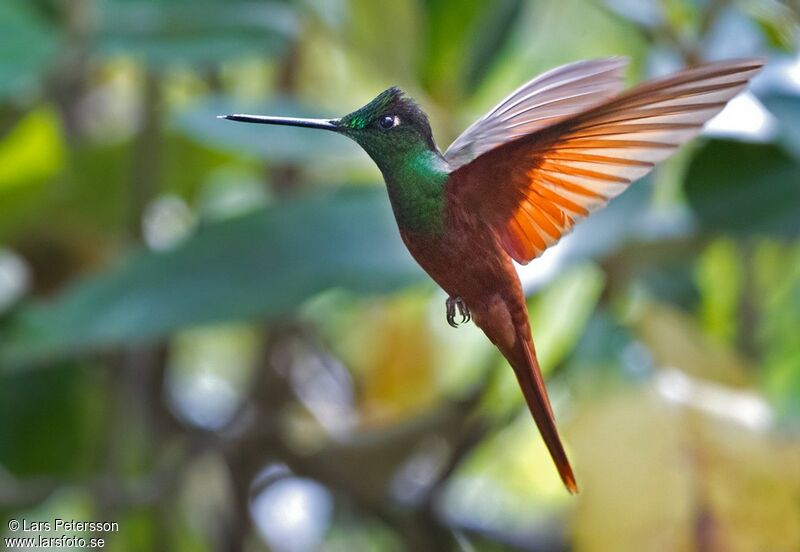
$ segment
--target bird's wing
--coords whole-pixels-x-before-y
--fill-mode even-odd
[[[465,130],[449,147],[444,155],[452,167],[456,168],[465,164],[496,147],[516,138],[527,135],[585,110],[614,96],[622,90],[622,78],[627,62],[626,58],[609,58],[572,63],[553,69],[524,84],[499,103],[488,113]]]
[[[671,76],[642,84],[584,112],[491,149],[453,172],[449,192],[466,209],[478,213],[497,233],[505,249],[516,261],[524,264],[535,258],[572,228],[575,223],[606,204],[611,199],[698,133],[705,122],[719,112],[727,102],[745,87],[747,82],[764,65],[762,60],[745,59],[713,63],[686,70]]]

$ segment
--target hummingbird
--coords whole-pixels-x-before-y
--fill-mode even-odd
[[[416,261],[447,294],[446,319],[452,327],[472,319],[511,364],[528,407],[567,490],[577,494],[578,485],[557,428],[533,343],[525,297],[514,263],[526,264],[542,254],[580,221],[603,206],[690,139],[740,91],[765,63],[759,59],[740,59],[705,64],[623,90],[625,58],[605,58],[572,63],[551,70],[521,85],[462,133],[442,154],[436,145],[426,113],[398,87],[389,88],[353,113],[332,120],[236,114],[219,117],[235,121],[326,130],[351,138],[365,150],[382,173],[401,238]]]

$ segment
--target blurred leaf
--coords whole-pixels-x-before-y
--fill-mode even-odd
[[[750,383],[753,369],[745,359],[739,355],[735,349],[712,341],[702,332],[693,319],[682,311],[668,305],[651,302],[637,308],[631,325],[634,333],[647,346],[654,358],[656,366],[677,368],[695,377],[714,380],[735,386],[742,386]]]
[[[63,179],[59,184],[63,192],[53,197],[56,201],[48,206],[50,214],[46,219],[50,228],[76,227],[101,239],[117,238],[130,228],[132,191],[130,189],[130,177],[132,148],[130,142],[106,144],[83,144],[73,149],[69,165]]]
[[[416,2],[398,2],[394,0],[350,0],[347,29],[348,39],[354,55],[370,62],[369,71],[379,73],[382,79],[390,78],[394,83],[411,79],[413,74],[414,62],[422,49],[422,45],[415,35],[421,27],[419,10]]]
[[[605,4],[612,12],[641,26],[647,28],[654,28],[663,23],[664,16],[663,11],[664,3],[653,0],[605,0]]]
[[[492,3],[492,9],[482,21],[475,33],[468,53],[467,64],[464,77],[464,86],[468,94],[480,85],[486,75],[500,56],[513,33],[514,26],[519,20],[524,4],[522,0],[501,0]]]
[[[797,215],[797,207],[800,203],[800,164],[774,144],[753,144],[711,139],[700,150],[691,163],[686,174],[685,189],[690,206],[697,214],[700,224],[709,230],[736,234],[771,233],[787,236],[797,235],[800,231],[800,219]]]
[[[28,132],[27,136],[34,139],[20,144],[20,159],[12,173],[19,171],[21,177],[46,172],[48,176],[30,180],[15,180],[4,186],[0,175],[0,204],[4,205],[0,219],[0,236],[8,235],[17,242],[22,241],[28,246],[39,248],[45,240],[64,238],[67,246],[87,246],[90,258],[103,251],[103,247],[129,229],[128,201],[129,197],[127,171],[130,166],[130,144],[94,144],[84,143],[70,150],[66,166],[61,168],[64,144],[54,142],[56,129],[40,126],[36,132]],[[40,114],[40,120],[47,121],[46,117]]]
[[[778,122],[779,127],[780,137],[790,150],[795,153],[795,156],[800,160],[800,95],[794,95],[774,93],[759,97],[759,99],[775,117]]]
[[[514,23],[518,20],[522,7],[521,0],[504,0],[492,2],[484,0],[462,3],[456,11],[447,0],[426,0],[424,4],[428,44],[421,62],[420,71],[421,82],[430,93],[440,99],[459,98],[469,94],[480,83],[511,36]]]
[[[350,366],[361,373],[360,381],[362,389],[360,397],[360,409],[365,423],[370,426],[377,426],[415,415],[432,405],[440,391],[435,383],[435,373],[437,368],[436,343],[430,328],[423,321],[429,301],[428,293],[411,298],[405,294],[368,309],[359,322],[362,327],[361,353]]]
[[[684,466],[686,453],[681,437],[678,418],[666,409],[657,395],[641,387],[625,387],[578,404],[569,425],[574,460],[582,491],[580,508],[575,509],[571,537],[579,549],[591,551],[689,550],[690,526],[686,504],[689,499],[689,489]]]
[[[401,544],[399,536],[377,521],[361,516],[355,517],[348,512],[341,512],[342,508],[338,506],[335,510],[335,519],[326,536],[326,541],[322,550],[330,552],[368,551],[377,552],[401,552],[405,549]]]
[[[588,551],[694,550],[785,551],[795,550],[800,544],[800,503],[797,499],[800,488],[800,473],[795,468],[800,460],[800,446],[781,437],[762,431],[755,431],[724,418],[711,415],[696,406],[679,405],[669,402],[650,386],[624,389],[578,406],[569,427],[575,462],[583,492],[570,524],[576,549]],[[735,404],[721,406],[733,409]]]
[[[167,134],[164,146],[164,173],[163,177],[164,189],[180,195],[186,199],[192,200],[208,184],[206,180],[209,176],[213,177],[217,169],[230,167],[233,156],[217,150],[209,148],[195,140],[191,140],[183,133],[171,132]],[[225,178],[223,184],[231,184],[231,178]],[[263,189],[263,182],[257,180],[258,185]]]
[[[422,275],[398,238],[384,192],[374,189],[356,190],[275,205],[266,210],[208,227],[176,249],[162,254],[142,252],[131,256],[125,264],[73,286],[52,302],[32,304],[22,310],[0,336],[0,364],[5,367],[93,348],[127,344],[153,339],[183,327],[205,323],[286,314],[309,297],[325,289],[340,287],[361,292],[386,292],[415,281]]]
[[[767,354],[764,369],[764,389],[774,404],[780,422],[788,422],[795,428],[800,417],[800,347],[795,339],[775,344],[775,349]],[[800,328],[800,320],[794,319],[794,329]],[[793,308],[800,309],[797,297],[795,297]],[[800,292],[795,291],[795,295],[800,297]]]
[[[179,62],[200,63],[216,62],[245,55],[261,56],[268,54],[279,56],[285,49],[289,39],[296,33],[297,23],[293,9],[286,2],[274,1],[257,2],[244,0],[221,2],[206,0],[178,1],[150,0],[108,0],[101,3],[99,51],[111,55],[123,53],[141,56],[151,64],[160,65]]]
[[[794,9],[787,4],[776,0],[740,0],[736,4],[758,24],[772,47],[792,52],[795,42],[795,37],[798,23],[800,23],[796,4]]]
[[[531,533],[541,536],[548,528],[546,523],[555,512],[559,512],[571,499],[564,489],[545,446],[526,410],[510,424],[485,438],[459,466],[444,494],[442,502],[449,516],[455,517],[462,525],[488,532],[519,536],[519,542],[531,541]],[[555,546],[540,548],[548,550],[561,550]],[[513,547],[519,550],[529,549]]]
[[[706,332],[721,342],[730,344],[736,336],[738,328],[737,317],[744,280],[744,272],[735,243],[729,239],[720,239],[711,244],[703,254],[699,260],[695,275],[700,292],[700,315]]]
[[[646,348],[633,337],[630,332],[608,309],[600,305],[593,313],[565,368],[565,377],[569,383],[570,394],[579,402],[583,400],[592,400],[625,383],[641,381],[650,377],[653,369],[652,358]]]
[[[591,264],[586,264],[571,269],[562,275],[543,293],[535,297],[531,311],[531,323],[534,340],[543,372],[547,373],[560,363],[571,351],[581,336],[598,301],[604,285],[604,276],[599,268]]]
[[[426,279],[426,285],[416,286],[382,300],[354,300],[352,294],[336,292],[322,294],[304,306],[302,315],[314,328],[334,354],[360,379],[368,380],[358,387],[382,393],[383,397],[366,397],[364,403],[373,402],[373,410],[395,411],[404,417],[433,398],[440,400],[444,396],[455,399],[466,397],[485,381],[485,374],[498,351],[475,324],[464,324],[455,331],[445,321],[445,292],[436,288],[432,280]],[[390,386],[378,372],[386,372],[385,376],[394,382]],[[386,409],[380,404],[385,398],[388,404]],[[410,408],[396,408],[401,403]]]
[[[757,344],[763,355],[762,376],[765,390],[775,406],[781,422],[796,422],[800,420],[800,341],[797,337],[800,330],[800,247],[796,244],[785,244],[765,239],[756,246],[753,264],[755,294],[750,299],[759,306]]]
[[[0,5],[0,98],[10,94],[24,90],[34,84],[50,64],[56,49],[58,34],[37,17],[24,0],[4,0]]]
[[[216,99],[201,104],[183,113],[177,120],[177,129],[189,137],[209,147],[223,151],[275,162],[301,163],[312,160],[318,163],[346,163],[359,158],[360,148],[346,138],[331,132],[302,128],[240,123],[218,119],[218,115],[247,112],[257,114],[304,117],[334,117],[342,114],[320,114],[305,106],[284,99],[257,106],[240,106],[226,100]]]
[[[615,55],[629,56],[634,62],[646,54],[646,42],[636,26],[614,13],[600,2],[593,0],[560,0],[556,2],[533,2],[534,9],[529,10],[521,26],[524,33],[520,41],[520,47],[525,53],[518,62],[518,83],[527,80],[541,72],[561,64],[573,61]]]
[[[800,462],[800,447],[796,440],[790,442],[782,435],[767,431],[752,431],[710,416],[690,420],[695,427],[690,429],[695,442],[695,476],[707,503],[701,504],[716,529],[710,537],[709,549],[754,552],[769,550],[789,552],[800,549],[800,470],[796,469]],[[741,500],[746,495],[750,498]]]
[[[632,271],[627,277],[626,284],[636,283],[657,301],[665,302],[688,311],[695,311],[700,298],[692,269],[693,255],[700,247],[697,241],[687,241],[670,242],[658,242],[644,245],[651,250],[643,254],[641,250],[631,249],[629,261],[633,264],[637,255],[644,257],[636,266],[627,268]]]
[[[48,187],[40,187],[23,194],[21,189],[3,190],[3,175],[0,175],[0,199],[8,208],[0,219],[0,235],[5,230],[13,231],[12,236],[17,239],[22,232],[27,239],[34,233],[38,235],[70,234],[70,241],[79,237],[89,247],[101,252],[110,245],[124,241],[131,228],[131,192],[132,146],[131,141],[104,143],[86,141],[71,147],[68,163],[55,180],[51,179]],[[158,181],[161,186],[153,192],[161,193],[168,191],[192,202],[209,175],[220,166],[231,163],[232,156],[206,147],[180,133],[168,132],[162,137]],[[57,155],[61,163],[62,145],[53,153],[48,152],[46,143],[36,143],[41,154],[30,161],[30,172],[52,171],[49,159]],[[28,157],[37,149],[25,149]]]
[[[64,147],[61,140],[60,123],[56,115],[51,109],[41,108],[30,113],[9,132],[0,143],[0,167],[4,168],[0,174],[0,194],[7,188],[49,178],[56,174],[62,167],[64,160]]]
[[[40,216],[42,203],[45,198],[46,185],[61,171],[64,163],[65,153],[58,120],[54,111],[46,106],[33,111],[23,118],[0,142],[0,206],[0,236],[5,235],[16,229],[21,222]]]
[[[0,442],[0,466],[6,467],[17,476],[68,474],[81,473],[88,468],[87,463],[92,457],[98,425],[103,418],[98,408],[102,402],[102,394],[97,380],[92,378],[92,373],[80,365],[63,365],[46,372],[0,373]]]

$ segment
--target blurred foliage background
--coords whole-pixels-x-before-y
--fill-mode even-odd
[[[105,535],[109,551],[513,550],[536,551],[798,551],[800,542],[800,66],[797,4],[766,0],[476,0],[468,3],[443,0],[3,0],[0,4],[0,519],[20,518],[118,521],[121,531]],[[399,240],[378,171],[355,145],[338,136],[299,129],[242,126],[213,117],[232,112],[319,116],[344,115],[394,83],[409,91],[430,115],[441,147],[522,81],[563,62],[608,55],[629,56],[631,83],[705,60],[756,55],[770,58],[765,71],[694,142],[521,272],[529,297],[535,340],[582,491],[572,498],[563,490],[507,366],[473,325],[451,330],[444,321],[444,295],[416,267]]]

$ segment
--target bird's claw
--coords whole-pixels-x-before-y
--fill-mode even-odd
[[[449,296],[446,302],[447,321],[450,326],[456,328],[461,324],[471,321],[471,315],[469,310],[464,301],[461,297],[453,296]],[[457,323],[455,321],[456,307],[461,318],[461,321]]]

